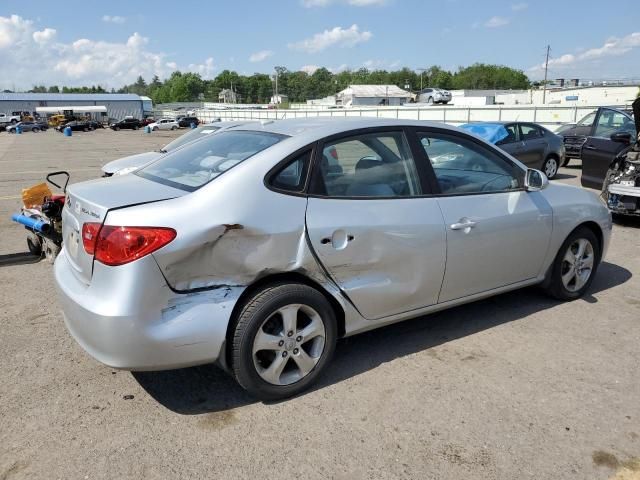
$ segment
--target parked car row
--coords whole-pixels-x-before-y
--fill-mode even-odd
[[[21,122],[11,123],[5,127],[6,132],[12,134],[16,133],[19,128],[23,132],[31,132],[36,133],[42,131],[46,131],[49,127],[47,122],[41,121],[19,121]]]

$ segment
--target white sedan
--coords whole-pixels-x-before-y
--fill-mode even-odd
[[[175,130],[179,128],[178,122],[174,119],[162,119],[158,121],[149,125],[152,131],[165,130]]]

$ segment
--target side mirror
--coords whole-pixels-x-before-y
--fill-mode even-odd
[[[632,134],[628,132],[616,132],[612,134],[611,133],[610,138],[613,142],[617,142],[626,144],[630,144],[632,139]]]
[[[535,191],[539,191],[545,189],[549,185],[549,181],[545,174],[542,171],[534,169],[527,169],[525,177],[525,189],[530,192]]]

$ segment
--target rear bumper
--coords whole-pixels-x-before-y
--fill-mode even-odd
[[[84,350],[97,360],[111,367],[128,370],[163,370],[213,362],[219,358],[223,351],[227,327],[233,307],[242,289],[238,288],[226,288],[191,294],[176,294],[167,286],[153,258],[149,256],[123,266],[109,267],[96,262],[91,285],[86,285],[76,277],[63,249],[54,266],[55,281],[68,330]]]

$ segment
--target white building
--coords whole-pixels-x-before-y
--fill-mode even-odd
[[[621,106],[631,104],[640,91],[638,86],[617,85],[615,86],[587,86],[563,88],[549,87],[546,92],[545,105],[580,106]],[[543,89],[531,89],[529,90],[452,90],[452,104],[458,106],[471,106],[501,104],[499,105],[543,105]]]
[[[279,94],[277,95],[271,96],[270,101],[269,103],[273,105],[285,104],[289,102],[288,96],[284,94]]]
[[[403,104],[409,102],[412,97],[411,93],[400,88],[395,85],[351,85],[336,95],[336,105],[349,106],[384,106],[389,105],[398,106]]]

